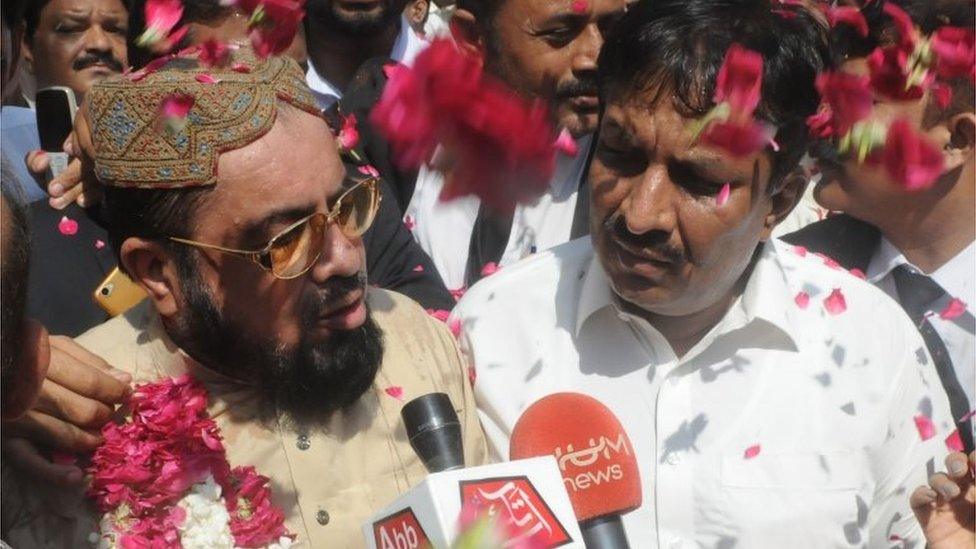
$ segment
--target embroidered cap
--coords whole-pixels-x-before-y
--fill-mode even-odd
[[[170,188],[211,185],[216,182],[219,153],[244,147],[264,135],[275,123],[278,99],[314,115],[322,115],[298,64],[290,58],[275,57],[264,60],[257,58],[249,46],[242,45],[231,52],[231,57],[223,67],[206,67],[199,62],[199,50],[194,48],[152,63],[142,70],[104,80],[95,84],[88,94],[87,116],[91,134],[96,177],[104,184],[117,187]],[[193,101],[184,121],[176,127],[161,123],[161,105],[173,96],[191,96]]]

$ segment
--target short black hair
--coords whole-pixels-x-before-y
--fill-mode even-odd
[[[3,22],[8,28],[12,29],[16,28],[22,24],[25,10],[25,4],[24,0],[4,0],[0,5],[0,13],[2,13]]]
[[[4,153],[0,158],[0,188],[3,198],[3,207],[9,209],[11,222],[9,227],[4,227],[2,238],[10,242],[9,249],[0,266],[0,299],[2,303],[0,310],[0,322],[4,328],[0,332],[0,384],[6,397],[7,391],[19,385],[12,379],[17,373],[21,359],[26,316],[26,309],[31,243],[30,232],[25,202],[19,182],[13,172],[11,162]]]
[[[807,149],[808,133],[805,120],[818,109],[819,97],[814,84],[816,75],[831,66],[826,27],[804,7],[767,0],[642,0],[630,7],[608,36],[598,60],[598,78],[602,105],[618,94],[630,95],[649,91],[655,94],[654,102],[670,95],[680,113],[690,116],[702,116],[712,108],[716,77],[729,47],[736,43],[761,54],[764,61],[761,100],[755,116],[775,126],[779,151],[772,153],[772,170],[769,189],[773,189],[794,169]]]

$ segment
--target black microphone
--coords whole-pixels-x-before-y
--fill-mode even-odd
[[[464,468],[463,447],[461,433],[461,424],[448,395],[444,393],[430,393],[416,398],[404,405],[401,411],[401,416],[404,422],[410,444],[430,473]]]

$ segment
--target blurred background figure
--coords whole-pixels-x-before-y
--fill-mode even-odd
[[[431,0],[429,4],[429,13],[424,28],[424,35],[429,40],[439,37],[449,37],[451,33],[450,28],[450,22],[456,10],[456,3],[452,0]]]
[[[430,0],[409,0],[404,10],[404,16],[415,33],[422,37],[426,37],[426,24],[429,18],[430,8]]]
[[[11,180],[10,185],[17,184],[25,200],[32,201],[46,196],[40,188],[32,184],[33,179],[23,161],[27,153],[39,147],[34,112],[27,108],[18,79],[18,75],[22,66],[22,43],[24,31],[24,17],[25,2],[21,0],[5,0],[0,6],[2,21],[2,81],[0,85],[3,106],[0,110],[0,147],[8,158],[7,166],[16,177],[16,184]]]

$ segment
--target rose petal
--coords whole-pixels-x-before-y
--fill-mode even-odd
[[[761,450],[761,444],[756,444],[745,449],[744,454],[744,459],[750,459],[754,458],[759,454]]]
[[[555,143],[556,150],[567,156],[574,157],[578,154],[578,145],[569,132],[564,127],[560,132]]]
[[[796,245],[798,246],[793,246],[792,251],[797,255],[801,257],[806,257],[806,256],[808,252],[807,248],[802,246]]]
[[[390,386],[384,390],[386,394],[398,400],[402,400],[403,395],[404,391],[401,386]]]
[[[414,229],[415,225],[413,218],[411,215],[405,215],[403,219],[403,222],[407,229],[407,230],[411,231]]]
[[[411,270],[414,272],[424,272],[424,267],[422,264],[418,264]]]
[[[449,331],[452,333],[455,338],[459,338],[461,331],[461,321],[458,319],[452,319],[448,324]]]
[[[574,13],[579,14],[584,13],[588,11],[588,2],[585,0],[574,0],[571,5],[571,9]]]
[[[957,298],[952,298],[948,304],[939,313],[940,318],[944,320],[951,320],[961,316],[966,312],[967,306],[965,302]]]
[[[857,268],[853,268],[848,272],[852,275],[862,280],[866,280],[866,274],[861,270]]]
[[[958,452],[964,452],[964,446],[958,429],[955,429],[949,436],[945,438],[945,443],[947,448],[953,451]]]
[[[482,277],[486,277],[491,275],[497,272],[501,268],[494,262],[487,262],[482,268],[480,272]]]
[[[251,71],[249,66],[243,63],[239,62],[232,63],[231,70],[240,73],[250,73]]]
[[[63,216],[60,221],[58,225],[58,229],[61,234],[67,236],[71,236],[76,235],[79,229],[79,225],[77,221],[66,216]]]
[[[934,436],[936,432],[935,426],[931,419],[921,413],[913,417],[918,432],[922,441],[926,441]]]
[[[824,299],[823,304],[825,310],[831,315],[835,316],[846,311],[847,307],[846,300],[840,288],[834,288],[832,292]]]
[[[716,206],[720,207],[726,204],[730,196],[730,183],[725,183],[717,194],[715,200]]]
[[[961,423],[968,421],[976,415],[976,409],[975,409],[968,412],[957,421]]]
[[[800,291],[794,298],[795,304],[801,309],[806,309],[808,306],[810,301],[810,297],[808,293],[804,291]]]
[[[106,245],[106,243],[100,239],[96,239],[94,243],[94,245],[95,249],[99,250],[103,249]]]
[[[221,81],[209,74],[203,73],[196,75],[195,80],[198,82],[205,84],[215,84]]]
[[[373,177],[379,177],[380,175],[377,169],[373,166],[369,164],[361,165],[356,168],[361,173]]]
[[[942,151],[914,129],[907,119],[898,119],[889,127],[882,154],[882,161],[890,176],[904,189],[910,191],[924,190],[932,186],[942,174],[944,163]]]
[[[861,37],[867,37],[869,33],[868,23],[858,7],[847,6],[837,7],[831,6],[826,8],[826,14],[829,24],[832,28],[842,24],[852,26],[858,33]]]

